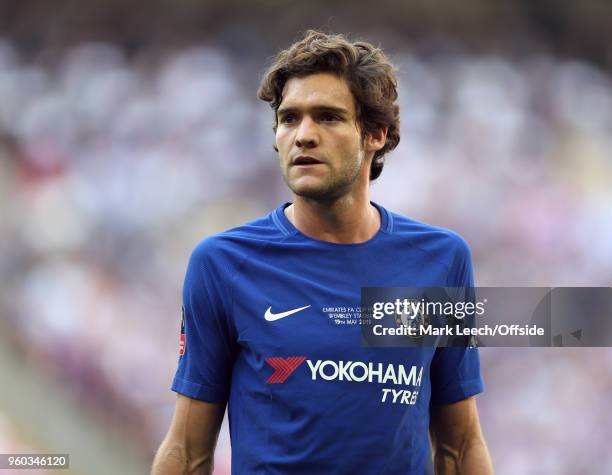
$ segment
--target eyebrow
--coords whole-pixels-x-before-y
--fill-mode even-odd
[[[345,108],[328,105],[316,105],[308,108],[317,112],[330,112],[342,115],[349,115],[349,111]],[[277,115],[281,115],[287,113],[299,111],[299,107],[282,107],[277,110]]]

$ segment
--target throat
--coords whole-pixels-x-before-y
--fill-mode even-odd
[[[340,244],[354,244],[366,242],[373,238],[381,227],[381,218],[378,209],[369,202],[359,205],[355,203],[351,206],[323,206],[319,203],[310,203],[297,200],[284,210],[287,219],[303,234],[314,239]]]

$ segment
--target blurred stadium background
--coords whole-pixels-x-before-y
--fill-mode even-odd
[[[202,237],[262,215],[289,197],[279,173],[272,145],[271,111],[254,96],[260,77],[273,54],[311,26],[381,43],[399,67],[403,138],[373,189],[373,198],[396,212],[461,232],[472,246],[478,285],[543,286],[610,286],[612,273],[612,3],[593,0],[492,2],[487,0],[390,2],[299,2],[295,0],[145,2],[0,0],[0,453],[70,452],[73,474],[146,474],[172,414],[175,395],[168,390],[177,359],[181,284],[189,252]],[[481,354],[487,390],[479,399],[482,422],[498,474],[612,474],[612,412],[612,351],[608,349],[486,349]],[[230,439],[225,426],[219,442],[215,474],[230,473]]]

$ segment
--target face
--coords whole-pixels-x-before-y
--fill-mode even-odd
[[[329,73],[318,73],[307,76],[292,78],[287,81],[283,90],[283,98],[277,112],[276,145],[278,149],[283,177],[294,194],[316,200],[334,200],[352,191],[358,182],[369,181],[369,159],[373,153],[368,155],[357,123],[354,99],[345,80]]]

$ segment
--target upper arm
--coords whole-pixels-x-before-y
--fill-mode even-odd
[[[187,473],[209,473],[212,469],[214,452],[226,405],[205,402],[178,394],[173,418],[168,432],[160,448],[157,458],[159,473],[171,473],[171,470],[164,471],[164,463],[171,467],[180,466],[185,468]]]
[[[183,319],[182,330],[184,341],[184,349],[181,353],[172,386],[177,395],[174,415],[167,434],[155,458],[153,473],[166,475],[183,474],[212,474],[213,456],[230,389],[232,368],[235,356],[235,339],[227,306],[231,298],[228,294],[227,285],[212,257],[216,254],[213,243],[203,241],[193,252],[188,265],[183,288]]]
[[[219,262],[220,254],[213,239],[208,239],[199,244],[193,252],[188,264],[183,287],[183,313],[185,340],[184,353],[180,356],[176,373],[172,385],[174,391],[194,399],[225,405],[229,396],[233,364],[238,351],[237,338],[232,319],[231,310],[232,297],[229,283],[222,267],[225,263]]]

